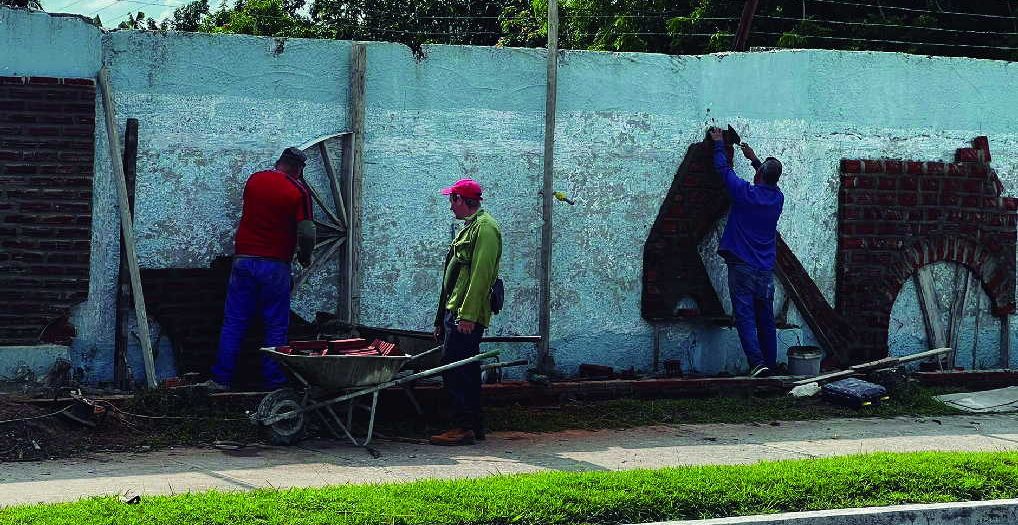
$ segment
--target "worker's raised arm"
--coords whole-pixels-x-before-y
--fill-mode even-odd
[[[710,132],[713,143],[713,159],[714,167],[721,176],[730,195],[734,199],[740,193],[745,191],[749,188],[749,183],[738,176],[729,164],[728,158],[724,146],[724,142],[721,130],[717,128],[712,128]]]

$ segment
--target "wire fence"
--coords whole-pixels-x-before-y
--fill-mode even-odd
[[[798,0],[792,4],[801,4],[801,13],[773,8],[781,0],[763,1],[749,34],[750,46],[894,51],[1018,60],[1018,22],[1010,0],[990,0],[971,4],[969,11],[925,8],[861,0]],[[544,46],[544,19],[534,10],[494,14],[481,8],[469,13],[469,4],[431,5],[432,11],[419,12],[416,3],[407,13],[348,3],[337,12],[330,0],[316,0],[310,14],[258,12],[247,8],[237,19],[256,26],[254,30],[285,32],[271,36],[304,36],[366,40],[382,40],[417,44],[443,43],[458,44]],[[729,50],[740,21],[742,1],[730,1],[712,12],[700,13],[676,10],[634,9],[616,13],[592,12],[566,7],[560,7],[560,47],[564,49],[596,49],[616,51],[650,51],[677,54],[695,54]],[[178,8],[190,5],[184,0],[112,0],[95,8],[95,14],[124,5]],[[463,7],[468,13],[449,13]],[[133,13],[122,18],[132,21]],[[84,0],[74,0],[69,7]]]

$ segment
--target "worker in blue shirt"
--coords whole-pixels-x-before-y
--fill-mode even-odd
[[[777,352],[776,329],[773,310],[774,285],[773,272],[776,256],[777,223],[783,209],[784,197],[777,184],[782,171],[782,163],[770,156],[762,163],[748,144],[741,144],[742,151],[756,171],[752,184],[740,178],[733,169],[726,153],[722,130],[711,127],[710,136],[713,141],[713,162],[731,199],[730,211],[718,252],[725,259],[728,269],[728,280],[734,319],[741,343],[751,368],[750,377],[767,377],[775,369]]]

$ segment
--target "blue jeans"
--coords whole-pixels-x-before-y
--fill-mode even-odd
[[[471,363],[443,372],[443,384],[452,401],[453,417],[453,424],[458,427],[477,431],[481,431],[481,378],[480,363],[476,361]],[[476,324],[473,333],[463,334],[457,330],[454,314],[446,312],[444,320],[444,345],[441,363],[446,364],[479,355],[479,347],[484,330],[483,326]]]
[[[773,369],[776,364],[777,348],[776,330],[773,309],[774,287],[772,270],[759,270],[740,262],[728,262],[728,281],[735,323],[743,349],[747,357],[750,367],[764,365]]]
[[[278,346],[287,344],[290,308],[291,274],[289,265],[280,261],[261,258],[238,257],[234,260],[228,287],[223,323],[216,362],[212,369],[212,379],[223,386],[232,386],[236,363],[250,322],[256,314],[261,315],[265,328],[264,346]],[[267,356],[262,356],[262,369],[266,388],[271,389],[279,388],[287,382],[286,376],[278,363]]]

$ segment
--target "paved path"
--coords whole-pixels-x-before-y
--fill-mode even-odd
[[[424,478],[457,478],[552,470],[578,471],[613,470],[699,464],[743,464],[761,461],[831,456],[880,451],[962,450],[975,451],[1018,450],[1018,418],[1012,415],[935,417],[931,418],[853,419],[784,423],[777,426],[732,424],[655,426],[622,431],[575,431],[543,434],[495,433],[478,446],[446,448],[381,441],[374,443],[381,456],[375,459],[364,450],[329,441],[308,441],[294,448],[250,447],[236,451],[184,448],[141,454],[96,454],[83,458],[32,463],[0,463],[0,505],[36,502],[70,501],[86,496],[121,493],[129,489],[141,494],[168,494],[207,489],[242,490],[263,487],[317,486],[348,483],[409,481]]]

